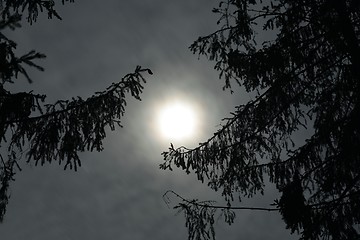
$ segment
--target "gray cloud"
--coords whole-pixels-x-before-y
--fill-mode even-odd
[[[168,172],[160,171],[157,166],[162,161],[160,154],[169,144],[161,142],[150,128],[156,102],[163,101],[177,94],[192,100],[202,108],[204,121],[201,133],[194,142],[203,141],[212,134],[221,118],[233,110],[234,106],[248,97],[245,93],[238,91],[233,95],[221,91],[222,83],[210,63],[204,59],[199,60],[186,49],[199,35],[208,33],[215,29],[216,17],[212,15],[211,10],[216,1],[135,0],[126,2],[122,1],[81,1],[59,8],[64,21],[48,20],[44,17],[30,27],[24,22],[24,28],[11,34],[19,44],[18,52],[34,49],[46,53],[48,57],[42,64],[46,69],[45,73],[31,72],[35,82],[31,86],[21,79],[12,88],[16,90],[31,90],[48,95],[49,101],[68,98],[79,95],[85,97],[107,86],[135,68],[138,64],[153,69],[154,76],[149,77],[144,92],[142,102],[130,100],[124,120],[124,128],[108,134],[103,153],[82,153],[83,166],[78,172],[64,171],[56,164],[38,167],[24,165],[24,171],[18,174],[12,185],[12,195],[4,223],[0,225],[2,239],[11,240],[47,239],[60,240],[122,239],[126,240],[149,239],[187,239],[183,215],[174,216],[175,212],[162,201],[162,194],[170,188],[189,197],[222,200],[218,193],[214,193],[195,179],[192,175],[187,176],[180,171]],[[290,239],[278,214],[240,212],[235,226],[229,227],[219,221],[218,228],[219,239]],[[262,198],[244,202],[249,205],[263,204]]]

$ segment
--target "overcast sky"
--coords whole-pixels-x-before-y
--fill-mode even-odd
[[[174,98],[188,102],[197,109],[201,124],[192,140],[180,144],[195,146],[198,142],[205,141],[218,127],[221,119],[247,98],[247,94],[236,88],[234,95],[222,91],[223,81],[219,80],[212,63],[203,58],[199,59],[188,50],[189,45],[201,35],[205,35],[216,29],[216,16],[210,11],[218,2],[214,0],[183,0],[79,1],[58,8],[63,20],[48,20],[44,14],[32,27],[24,22],[23,28],[8,35],[19,44],[18,49],[19,54],[34,49],[47,55],[47,59],[39,62],[47,70],[43,73],[30,71],[35,83],[30,85],[22,78],[12,87],[13,91],[30,91],[46,94],[49,102],[79,96],[85,98],[119,80],[126,74],[133,71],[137,65],[150,68],[155,74],[148,77],[141,103],[128,98],[128,104],[123,122],[124,128],[108,133],[103,152],[81,154],[82,166],[78,172],[66,171],[55,163],[41,167],[22,163],[23,171],[16,175],[16,181],[11,183],[11,196],[4,222],[0,226],[0,239],[9,240],[86,240],[105,239],[140,240],[145,239],[172,240],[188,239],[183,214],[175,215],[176,211],[168,207],[162,199],[162,194],[169,188],[188,198],[213,199],[222,198],[197,181],[195,176],[176,171],[172,172],[160,170],[159,165],[162,161],[160,153],[169,147],[169,141],[162,139],[154,122],[156,113],[163,104]],[[229,227],[221,223],[221,218],[216,225],[218,239],[234,240],[239,239],[292,239],[278,213],[238,212],[235,224]],[[271,189],[268,197],[254,199],[233,205],[266,206],[271,203]]]

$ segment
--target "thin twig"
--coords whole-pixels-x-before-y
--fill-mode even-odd
[[[281,209],[277,208],[269,208],[257,207],[253,207],[237,206],[239,207],[225,206],[215,205],[205,204],[199,203],[193,200],[191,201],[184,198],[183,197],[172,190],[167,190],[163,196],[163,198],[167,197],[168,194],[171,193],[182,200],[188,204],[190,204],[206,208],[221,209],[241,210],[248,210],[265,211],[269,211],[267,212],[274,211],[278,211]],[[168,201],[164,201],[167,203],[168,205]]]

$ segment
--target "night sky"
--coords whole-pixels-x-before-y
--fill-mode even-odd
[[[45,72],[29,71],[34,81],[30,86],[23,77],[10,87],[13,92],[34,90],[35,93],[46,94],[48,102],[79,96],[85,98],[119,80],[126,74],[132,72],[138,64],[155,72],[152,76],[145,75],[147,80],[141,102],[127,97],[128,103],[123,121],[124,128],[119,128],[114,132],[108,131],[102,152],[86,152],[81,154],[82,166],[77,172],[65,170],[55,162],[38,167],[21,161],[22,171],[16,175],[16,181],[11,183],[11,196],[4,222],[0,226],[0,238],[6,240],[79,240],[112,239],[133,240],[152,239],[161,240],[187,240],[184,216],[171,208],[177,201],[173,198],[169,208],[162,199],[163,192],[171,189],[185,197],[221,201],[221,196],[196,180],[196,176],[176,170],[172,172],[160,170],[159,165],[162,161],[161,152],[167,150],[171,140],[162,138],[155,120],[156,114],[163,105],[172,100],[183,101],[195,107],[200,124],[191,140],[173,142],[175,146],[194,146],[212,136],[221,122],[237,105],[245,102],[250,96],[239,88],[234,88],[234,94],[222,90],[223,80],[219,80],[212,62],[191,53],[188,48],[194,40],[215,30],[217,18],[210,10],[219,2],[204,0],[142,0],[122,1],[109,0],[105,1],[79,1],[56,8],[64,20],[48,20],[45,14],[41,15],[37,22],[30,26],[25,20],[22,28],[6,35],[19,44],[17,51],[19,55],[33,49],[46,54],[48,58],[36,62],[45,68]],[[279,214],[243,211],[237,213],[235,224],[229,227],[220,218],[216,224],[217,239],[233,240],[238,239],[292,239]],[[269,207],[274,197],[271,186],[265,196],[234,203],[235,206]]]

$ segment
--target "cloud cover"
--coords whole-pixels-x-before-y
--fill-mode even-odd
[[[206,34],[216,29],[216,17],[210,11],[217,1],[197,0],[176,1],[172,0],[147,0],[119,1],[111,0],[107,1],[78,1],[58,8],[63,21],[49,20],[44,15],[31,27],[25,22],[23,28],[10,34],[19,43],[18,52],[35,49],[46,54],[48,58],[40,64],[47,70],[43,73],[31,72],[35,83],[29,85],[22,78],[13,86],[13,90],[28,91],[47,94],[50,102],[75,96],[85,97],[105,88],[139,65],[153,69],[154,76],[148,77],[141,103],[130,99],[123,122],[124,128],[109,133],[102,153],[85,153],[81,155],[82,166],[78,172],[64,171],[56,164],[39,167],[22,163],[23,171],[19,173],[11,186],[12,193],[4,223],[0,225],[1,239],[12,240],[38,239],[68,240],[119,239],[129,240],[146,239],[188,239],[182,215],[174,216],[175,212],[162,201],[162,194],[170,188],[189,198],[214,199],[222,198],[197,181],[193,175],[187,175],[179,171],[165,172],[158,169],[161,158],[160,154],[170,143],[159,140],[153,123],[155,107],[175,96],[190,99],[201,108],[203,124],[196,138],[186,144],[194,145],[212,135],[221,119],[237,105],[247,99],[247,95],[238,89],[233,96],[221,90],[223,84],[207,59],[197,59],[187,48],[198,36]],[[229,227],[219,222],[217,226],[218,239],[290,239],[278,214],[239,212],[234,226]],[[243,203],[254,206],[264,203],[268,199],[256,198]]]

